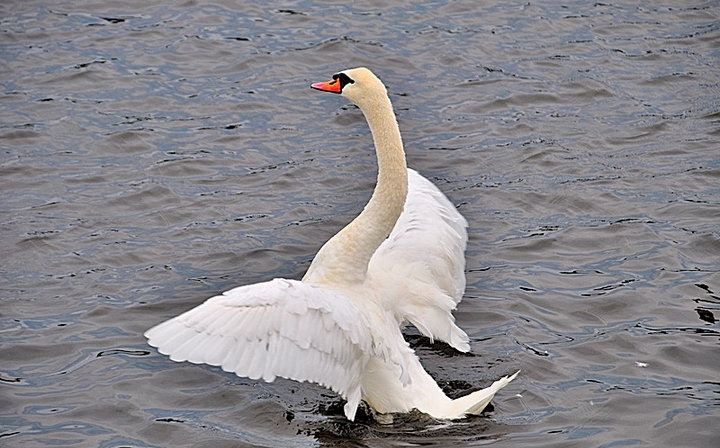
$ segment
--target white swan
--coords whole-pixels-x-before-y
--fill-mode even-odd
[[[378,413],[408,412],[415,408],[439,419],[453,419],[481,412],[497,392],[518,374],[504,377],[487,388],[454,400],[447,397],[424,368],[401,334],[401,326],[410,321],[428,338],[443,340],[461,352],[469,352],[468,335],[456,325],[452,314],[465,289],[464,254],[467,238],[466,221],[434,185],[414,171],[407,168],[399,129],[384,84],[366,67],[338,72],[330,82],[312,84],[315,89],[342,94],[361,109],[370,127],[378,158],[378,178],[374,193],[362,213],[324,245],[317,254],[302,281],[282,279],[239,287],[210,299],[190,311],[158,325],[144,333],[150,344],[173,360],[216,365],[240,376],[271,381],[278,376],[301,381],[310,381],[329,387],[347,400],[343,412],[352,421],[362,399]]]

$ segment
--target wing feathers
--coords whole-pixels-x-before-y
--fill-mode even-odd
[[[388,347],[387,343],[399,343],[391,340],[373,341],[373,331],[361,311],[343,293],[291,280],[277,279],[272,281],[233,289],[149,330],[145,334],[151,344],[174,361],[187,361],[221,366],[224,370],[254,379],[272,381],[278,376],[301,381],[312,381],[330,388],[349,400],[345,410],[347,416],[352,419],[361,396],[360,378],[369,357],[378,356],[400,365],[404,371],[403,350],[410,350],[400,337],[400,347]]]
[[[411,322],[427,337],[444,341],[461,351],[469,351],[468,336],[456,325],[452,312],[462,298],[465,287],[465,260],[464,253],[467,241],[467,222],[436,186],[413,170],[408,169],[409,190],[404,209],[390,236],[378,249],[370,261],[369,273],[381,282],[385,291],[396,291],[396,297],[389,299],[399,320]]]

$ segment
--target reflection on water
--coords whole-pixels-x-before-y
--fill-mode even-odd
[[[0,439],[2,446],[162,446],[193,445],[314,446],[478,445],[549,446],[570,443],[586,446],[711,446],[717,414],[720,278],[718,274],[720,199],[718,48],[718,7],[709,1],[674,5],[523,3],[487,5],[473,1],[328,4],[299,1],[278,7],[242,2],[175,5],[29,1],[0,5],[3,92],[0,113],[2,251],[6,253],[0,278]],[[455,316],[472,339],[472,355],[463,355],[419,337],[411,327],[405,332],[430,372],[449,394],[457,396],[521,367],[522,375],[498,395],[488,415],[447,424],[414,412],[384,427],[365,415],[353,424],[342,419],[342,401],[322,387],[282,380],[268,385],[233,376],[211,367],[172,363],[144,344],[143,331],[229,287],[279,277],[299,278],[322,243],[358,213],[372,189],[375,164],[369,135],[359,111],[338,99],[313,94],[307,85],[343,68],[368,64],[385,80],[395,105],[411,165],[436,182],[470,221],[466,296]]]

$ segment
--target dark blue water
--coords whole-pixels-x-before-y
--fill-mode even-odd
[[[429,2],[289,2],[268,6],[261,2],[5,2],[0,7],[0,252],[0,446],[482,446],[714,446],[720,421],[720,69],[720,5],[711,1],[573,4],[569,3],[446,1]],[[455,316],[471,337],[472,355],[463,355],[419,337],[411,327],[406,334],[428,370],[451,395],[459,395],[522,368],[521,376],[498,394],[486,415],[449,424],[412,413],[383,426],[366,417],[352,424],[342,417],[342,400],[322,387],[282,380],[269,384],[236,377],[212,367],[173,363],[145,344],[144,330],[233,286],[281,277],[300,278],[319,247],[361,210],[373,187],[375,160],[367,128],[359,111],[340,98],[311,91],[308,86],[342,69],[366,64],[384,80],[395,105],[410,165],[434,181],[468,219],[467,292]]]

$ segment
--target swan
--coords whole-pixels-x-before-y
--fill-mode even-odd
[[[214,365],[240,376],[271,381],[278,377],[314,382],[334,390],[345,400],[344,414],[352,422],[362,399],[378,418],[417,409],[437,419],[455,419],[482,412],[498,390],[514,379],[518,373],[498,379],[491,386],[456,399],[449,398],[426,371],[400,331],[409,322],[428,338],[444,341],[461,352],[469,352],[469,339],[451,314],[461,299],[465,288],[464,253],[467,240],[466,221],[449,201],[430,181],[407,167],[400,132],[385,86],[369,69],[362,67],[338,72],[330,81],[311,84],[312,89],[340,94],[358,106],[365,117],[373,137],[378,163],[377,184],[368,203],[357,217],[322,246],[301,281],[280,278],[231,289],[178,316],[153,327],[145,333],[149,344],[174,361]]]

